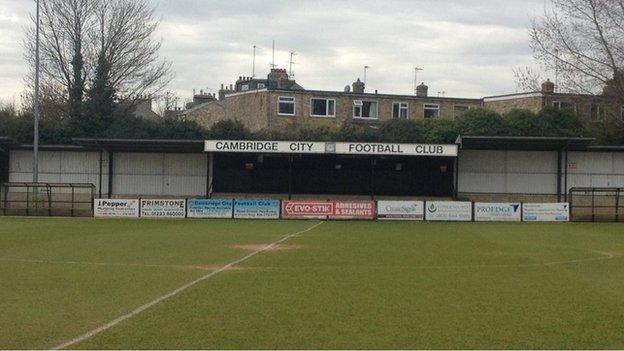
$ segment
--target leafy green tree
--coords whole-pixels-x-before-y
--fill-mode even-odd
[[[465,112],[462,115],[455,119],[455,125],[457,133],[464,135],[499,135],[504,134],[505,124],[504,120],[501,115],[495,112],[483,109],[472,109]]]
[[[251,139],[251,133],[240,120],[223,120],[214,124],[211,129],[209,134],[211,138],[216,139],[246,140]]]

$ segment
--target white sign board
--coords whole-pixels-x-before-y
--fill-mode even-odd
[[[205,143],[205,151],[208,152],[257,153],[306,153],[321,154],[325,153],[325,142],[300,142],[278,141],[255,141],[207,140]]]
[[[458,145],[416,144],[361,143],[307,142],[277,141],[253,141],[231,140],[206,140],[204,148],[206,152],[256,153],[292,153],[317,154],[373,155],[426,156],[456,157],[458,153]]]
[[[280,219],[280,200],[264,199],[236,199],[234,202],[233,217],[237,219]]]
[[[233,208],[233,199],[189,199],[187,202],[187,218],[232,218]]]
[[[517,222],[521,221],[521,214],[522,212],[520,203],[474,203],[474,221],[513,221]]]
[[[139,218],[139,199],[94,199],[94,217],[122,217]]]
[[[523,221],[528,222],[568,222],[570,217],[570,212],[569,203],[525,203],[523,206]]]
[[[186,199],[141,199],[141,217],[152,218],[186,218]]]
[[[377,201],[377,216],[379,220],[407,220],[422,221],[424,218],[424,201]]]
[[[409,156],[431,156],[452,157],[456,157],[458,153],[457,145],[416,144],[398,144],[376,143],[335,143],[335,153],[339,154],[374,155],[386,155]]]
[[[426,215],[425,219],[428,221],[472,221],[472,203],[470,202],[435,201],[427,201],[425,206],[426,208]]]

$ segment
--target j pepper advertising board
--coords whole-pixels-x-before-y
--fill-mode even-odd
[[[139,217],[139,199],[94,199],[94,217],[126,217],[135,218]]]

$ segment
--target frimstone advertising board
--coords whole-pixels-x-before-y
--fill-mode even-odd
[[[234,203],[233,199],[189,199],[187,202],[187,218],[232,218],[233,214],[233,205]]]
[[[438,201],[427,201],[425,205],[426,209],[425,213],[426,215],[425,219],[428,221],[472,221],[472,202]]]
[[[498,221],[517,222],[521,221],[522,217],[521,203],[477,203],[474,204],[474,221]]]
[[[141,199],[141,217],[150,218],[186,218],[186,199]]]
[[[94,217],[116,217],[139,218],[139,199],[94,199]]]
[[[569,203],[523,203],[523,221],[528,222],[568,222],[570,219],[570,208]]]
[[[264,199],[235,199],[234,204],[233,217],[237,219],[279,219],[280,215],[280,200]]]
[[[424,201],[377,201],[377,218],[380,220],[401,220],[422,221],[424,218]]]

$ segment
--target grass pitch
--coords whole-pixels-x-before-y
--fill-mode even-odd
[[[104,349],[249,348],[399,348],[624,348],[624,227],[620,224],[547,224],[328,222],[208,278],[103,331],[68,347]],[[315,221],[151,220],[119,220],[0,218],[0,348],[51,348],[78,337],[142,306],[288,235],[313,227]]]

